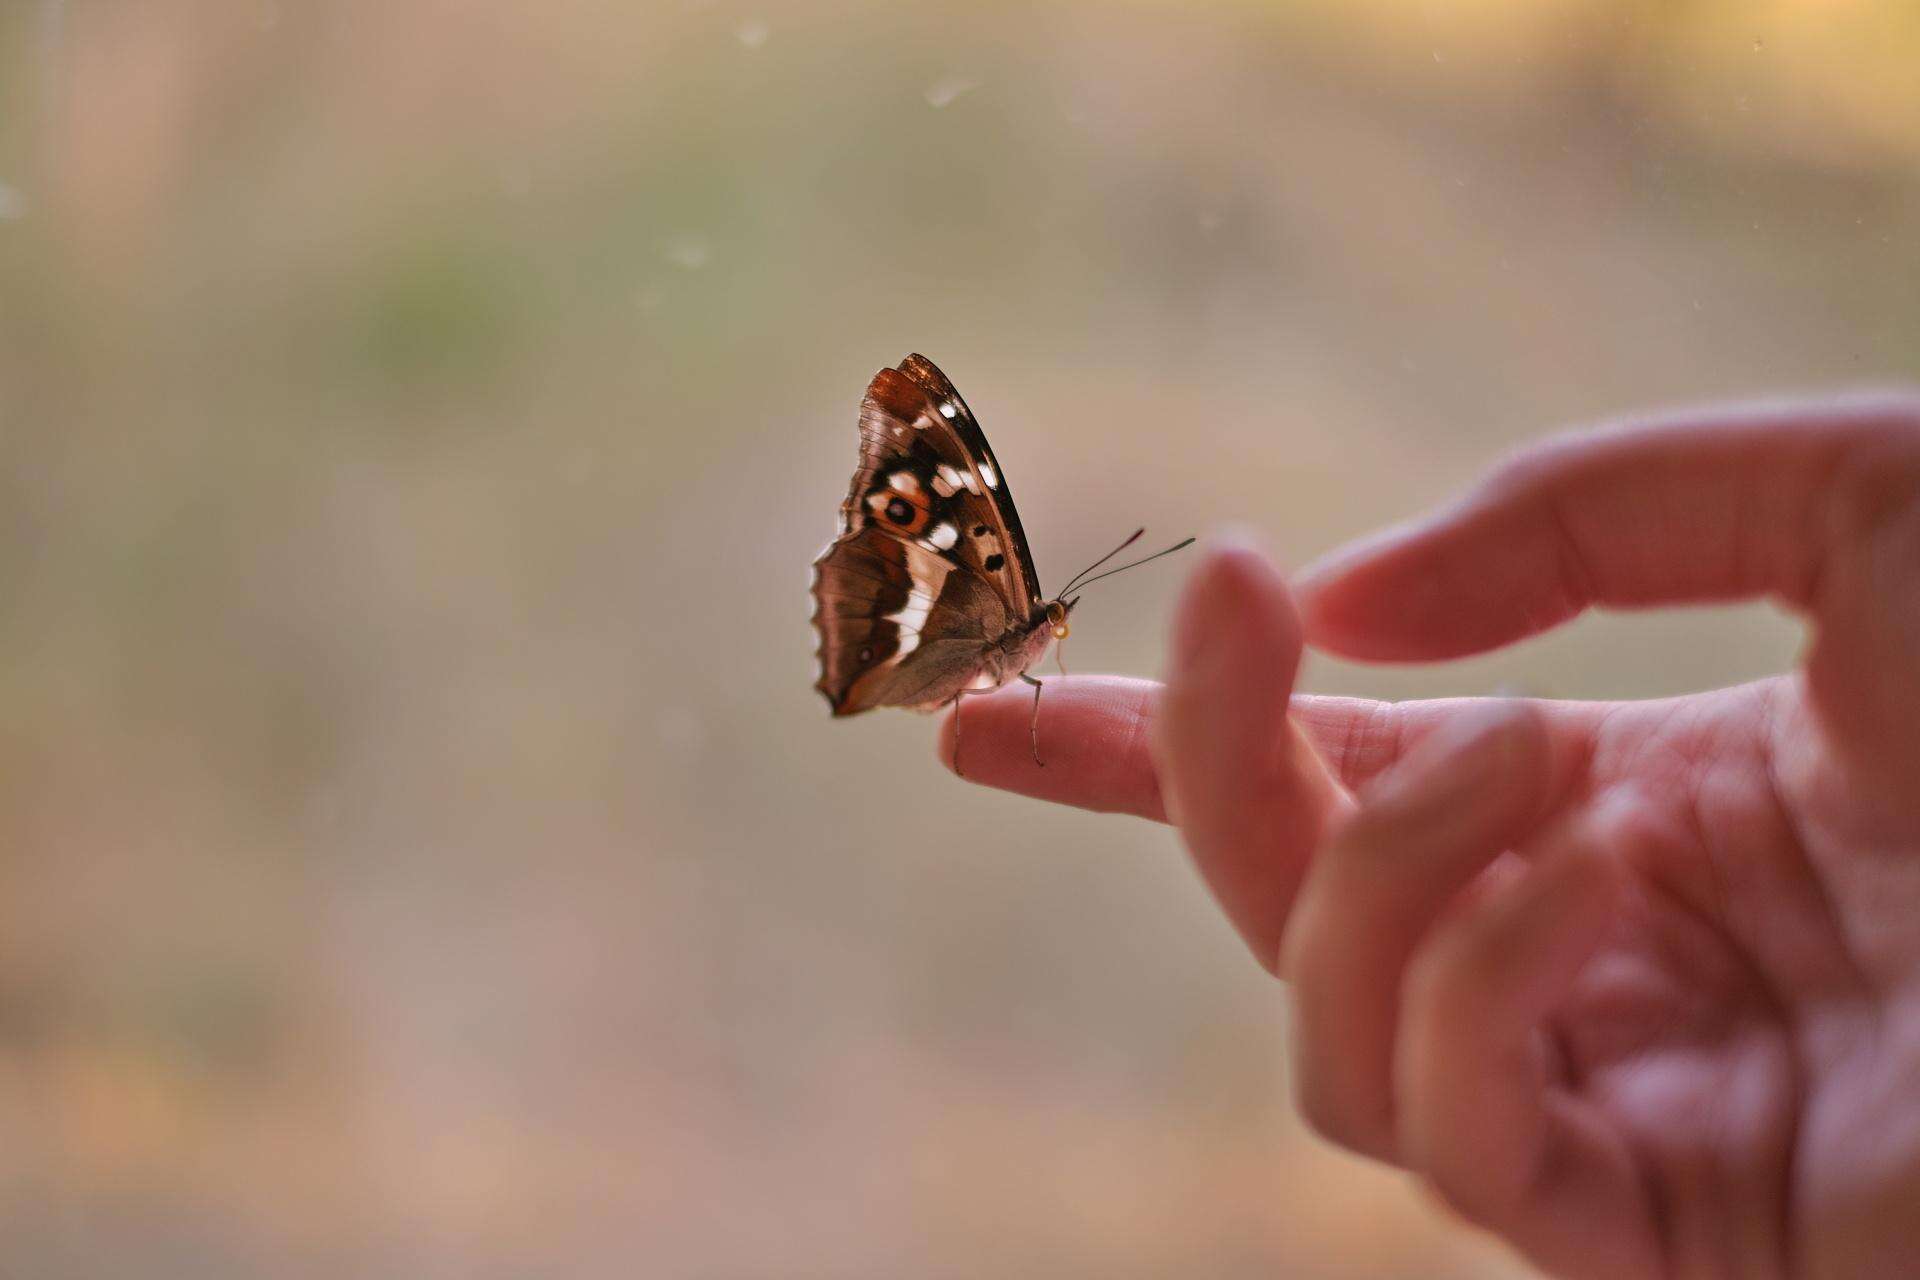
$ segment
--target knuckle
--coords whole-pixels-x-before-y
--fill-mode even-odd
[[[1483,495],[1499,499],[1510,499],[1538,492],[1550,486],[1591,449],[1591,432],[1575,430],[1566,432],[1526,446],[1496,462],[1486,474],[1479,487]]]
[[[1337,777],[1350,787],[1356,787],[1375,777],[1401,754],[1405,718],[1399,703],[1381,701],[1353,717],[1344,733],[1332,763]]]

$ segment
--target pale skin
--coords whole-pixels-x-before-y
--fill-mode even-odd
[[[1580,1280],[1698,1277],[1885,1277],[1920,1274],[1920,396],[1890,394],[1681,414],[1553,440],[1501,467],[1456,505],[1326,558],[1290,581],[1250,545],[1218,543],[1196,567],[1179,605],[1166,683],[1092,676],[1047,681],[1044,770],[1030,758],[1026,691],[1017,687],[967,702],[967,778],[1053,801],[1175,823],[1219,903],[1260,964],[1286,981],[1294,1009],[1291,1078],[1303,1116],[1330,1141],[1410,1171],[1468,1220],[1499,1235],[1550,1274]],[[1598,607],[1632,608],[1767,597],[1805,619],[1808,641],[1797,670],[1754,683],[1658,701],[1604,703],[1474,699],[1392,704],[1293,693],[1303,645],[1365,661],[1437,661],[1496,648]]]

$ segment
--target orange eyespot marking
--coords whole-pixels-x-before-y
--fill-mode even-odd
[[[868,494],[867,503],[874,517],[895,528],[907,533],[918,533],[925,527],[931,516],[930,507],[921,494],[892,491],[880,491]]]

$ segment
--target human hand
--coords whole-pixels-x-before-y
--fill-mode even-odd
[[[1293,1082],[1305,1118],[1332,1141],[1413,1171],[1459,1211],[1562,1277],[1764,1276],[1877,1277],[1920,1274],[1920,400],[1880,398],[1717,413],[1565,438],[1526,452],[1449,510],[1339,554],[1288,586],[1257,551],[1225,545],[1198,566],[1180,604],[1167,685],[1097,676],[1047,681],[1040,717],[1047,768],[1032,764],[1024,689],[965,702],[966,777],[1049,800],[1175,822],[1217,898],[1259,961],[1291,985]],[[1438,660],[1483,651],[1561,623],[1592,605],[1626,607],[1771,597],[1807,619],[1813,638],[1799,671],[1751,684],[1669,700],[1611,703],[1457,700],[1394,704],[1292,694],[1303,643],[1368,661]]]

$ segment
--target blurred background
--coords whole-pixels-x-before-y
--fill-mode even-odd
[[[932,721],[893,712],[833,723],[813,690],[805,581],[855,461],[857,399],[872,372],[917,348],[952,374],[993,437],[1050,585],[1143,522],[1161,539],[1239,522],[1292,564],[1453,494],[1506,450],[1558,427],[1650,405],[1920,377],[1920,10],[1905,0],[1216,0],[1212,3],[493,0],[5,0],[0,27],[0,1270],[10,1276],[1517,1277],[1517,1264],[1448,1221],[1404,1180],[1330,1152],[1288,1109],[1282,1003],[1205,899],[1168,831],[972,789],[935,765]],[[1796,628],[1761,608],[1593,619],[1506,653],[1435,669],[1309,664],[1308,689],[1394,697],[1518,688],[1564,696],[1650,696],[1752,677],[1792,661]],[[1074,667],[1153,674],[1181,567],[1173,561],[1105,584],[1075,616]]]

